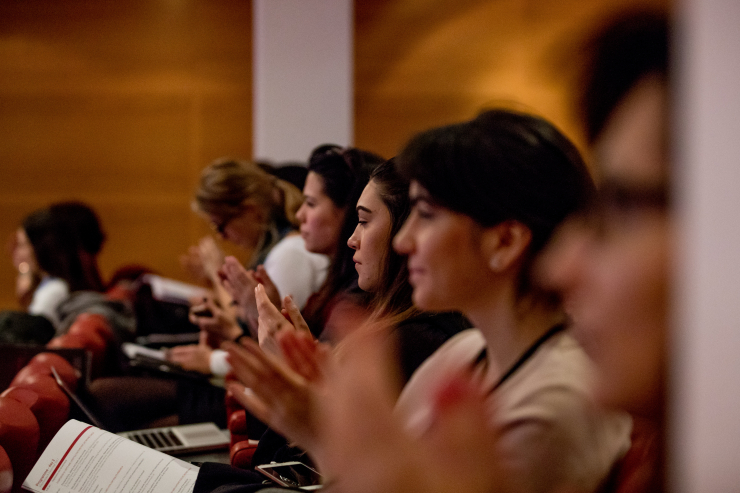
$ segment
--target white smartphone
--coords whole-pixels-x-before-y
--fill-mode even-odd
[[[257,470],[277,484],[281,486],[299,488],[305,490],[319,490],[322,486],[322,476],[314,469],[300,462],[294,461],[289,462],[264,464],[257,466]]]

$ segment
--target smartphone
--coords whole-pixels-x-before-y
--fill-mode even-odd
[[[300,462],[294,461],[290,462],[265,464],[256,466],[258,471],[269,478],[278,485],[288,487],[296,487],[306,490],[317,490],[321,488],[322,476],[314,469]]]

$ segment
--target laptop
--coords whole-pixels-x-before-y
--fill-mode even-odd
[[[219,429],[213,422],[196,424],[172,426],[122,432],[118,435],[169,455],[178,456],[209,451],[224,450],[228,448],[230,441],[228,433]],[[52,367],[52,372],[57,383],[78,409],[87,419],[81,419],[103,430],[106,429],[102,423],[68,386],[59,376],[56,369]]]
[[[129,358],[128,363],[131,367],[157,373],[164,373],[169,375],[189,378],[205,382],[212,380],[209,376],[199,372],[186,370],[179,365],[171,362],[166,359],[164,350],[158,350],[131,343],[122,343],[121,348],[123,353]]]

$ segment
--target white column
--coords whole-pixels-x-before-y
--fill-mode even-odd
[[[323,143],[334,143],[345,146],[353,143],[353,0],[253,0],[254,43],[253,48],[253,112],[253,153],[255,158],[277,161],[294,160],[305,161],[312,148]]]
[[[676,164],[682,247],[677,259],[680,283],[676,306],[677,326],[675,350],[674,407],[672,433],[669,440],[671,490],[679,492],[728,492],[740,490],[740,0],[680,0],[678,6],[676,129]]]

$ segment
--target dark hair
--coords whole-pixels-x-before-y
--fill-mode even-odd
[[[434,201],[440,205],[468,216],[484,227],[494,226],[508,220],[515,220],[529,227],[532,236],[520,279],[519,294],[528,294],[532,289],[529,280],[529,263],[547,242],[557,226],[570,214],[586,204],[594,190],[593,182],[583,161],[573,144],[551,124],[540,117],[503,109],[484,111],[473,120],[426,131],[413,138],[397,158],[398,170],[410,180],[415,180],[430,193]]]
[[[52,204],[49,208],[64,216],[66,221],[70,224],[78,238],[81,247],[83,251],[92,255],[98,255],[106,239],[106,236],[101,226],[99,218],[93,209],[83,203],[71,201]]]
[[[49,275],[60,278],[68,283],[70,291],[87,290],[101,291],[103,287],[95,258],[105,239],[96,214],[87,205],[73,202],[55,204],[32,213],[23,222],[23,228],[33,248],[36,261],[40,268]]]
[[[369,296],[360,290],[356,289],[357,273],[352,259],[354,251],[348,247],[347,242],[358,222],[357,212],[354,207],[368,182],[371,173],[376,166],[385,160],[379,156],[370,152],[354,148],[343,148],[330,144],[325,144],[313,150],[308,162],[308,171],[316,173],[323,179],[323,191],[337,207],[345,208],[344,218],[338,238],[334,256],[328,270],[326,279],[312,303],[308,306],[304,315],[310,327],[315,330],[320,329],[323,324],[325,315],[324,310],[329,302],[338,294],[344,292],[359,304],[364,305],[369,302]]]
[[[587,138],[591,143],[597,138],[616,106],[639,80],[650,74],[666,77],[669,63],[669,24],[666,15],[656,12],[632,12],[621,16],[613,21],[587,42],[584,50],[588,60],[582,78],[582,95],[580,103]]]
[[[292,161],[275,164],[265,161],[260,161],[255,163],[262,169],[268,173],[295,186],[299,190],[303,189],[308,171],[307,171],[305,163],[295,162]]]
[[[413,289],[409,282],[409,273],[406,258],[395,251],[392,247],[392,241],[407,219],[411,208],[409,196],[409,180],[398,172],[393,158],[378,166],[370,176],[370,181],[374,183],[380,198],[390,213],[391,225],[388,247],[386,257],[382,263],[384,267],[373,302],[376,307],[375,316],[397,317],[396,323],[411,316],[416,311],[413,307],[412,298]]]

